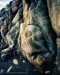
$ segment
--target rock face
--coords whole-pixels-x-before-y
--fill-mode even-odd
[[[23,1],[19,0],[15,0],[11,1],[7,6],[6,4],[6,8],[3,8],[0,12],[0,40],[1,38],[0,45],[1,43],[0,47],[1,57],[3,60],[8,60],[6,59],[12,56],[16,56],[15,55],[20,53],[32,64],[37,68],[40,73],[45,74],[49,73],[51,75],[54,70],[53,71],[54,67],[55,69],[54,64],[58,66],[59,65],[60,47],[60,41],[59,43],[60,39],[59,38],[60,34],[59,27],[60,29],[59,24],[60,18],[59,14],[60,8],[59,10],[60,4],[59,6],[60,1],[54,0],[53,1],[51,0],[22,0]],[[16,63],[18,63],[17,60]],[[58,64],[58,65],[56,64],[57,62]],[[8,72],[10,71],[9,69]],[[14,62],[15,64],[15,61]]]
[[[47,0],[48,9],[49,11],[49,15],[51,20],[52,26],[56,33],[59,38],[60,34],[60,8],[59,10],[60,6],[60,1],[58,0],[53,1],[55,0],[51,1],[53,0]],[[58,15],[57,13],[58,11]]]

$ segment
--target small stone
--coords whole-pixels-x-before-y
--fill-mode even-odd
[[[14,59],[13,62],[15,65],[18,65],[18,60],[16,59]]]
[[[24,63],[25,63],[24,59],[23,62]]]
[[[10,72],[13,66],[10,66],[7,71],[7,73]]]
[[[45,74],[49,74],[51,72],[49,71],[45,71]]]

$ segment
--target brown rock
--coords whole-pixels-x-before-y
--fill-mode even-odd
[[[13,59],[13,64],[18,65],[18,60],[17,59]]]

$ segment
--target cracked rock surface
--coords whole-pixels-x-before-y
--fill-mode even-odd
[[[36,75],[59,75],[60,69],[60,28],[59,30],[60,22],[60,8],[59,10],[60,6],[60,1],[58,0],[28,0],[30,1],[26,0],[14,0],[10,2],[8,2],[10,3],[6,5],[6,8],[4,8],[1,10],[0,11],[0,57],[1,55],[0,62],[0,73],[3,74],[1,73],[12,74],[10,73],[18,75],[21,74],[30,75],[28,74],[33,75],[33,74]]]

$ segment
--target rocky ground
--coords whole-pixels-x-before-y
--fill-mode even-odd
[[[6,5],[6,8],[3,8],[0,12],[0,75],[59,75],[60,69],[60,30],[57,30],[60,28],[59,25],[60,22],[59,21],[60,17],[59,19],[59,9],[58,11],[59,7],[59,4],[60,2],[58,3],[59,0],[57,1],[58,0],[53,1],[47,0],[28,0],[30,1],[26,0],[14,0],[10,2],[8,2],[10,3]],[[55,11],[57,8],[58,13]],[[56,13],[53,13],[54,12]]]
[[[10,25],[9,25],[12,20],[16,14],[17,10],[18,12],[19,6],[19,4],[21,8],[21,1],[18,0],[14,1],[15,0],[11,1],[8,5],[7,3],[6,8],[3,8],[0,12],[0,75],[30,75],[28,74],[33,75],[40,75],[40,71],[39,73],[34,66],[27,60],[22,56],[22,54],[8,57],[7,55],[7,58],[5,59],[8,59],[3,61],[1,58],[1,51],[6,48],[9,48],[7,47],[10,45],[6,44],[5,38],[4,40],[4,35],[3,34],[8,32],[9,31],[4,32],[5,30],[2,32],[4,33],[1,33],[1,29],[4,28],[1,26],[7,25],[8,28],[8,25],[10,30]],[[11,5],[12,3],[12,7]],[[10,22],[9,23],[9,21],[10,21]],[[6,28],[5,27],[5,29],[6,29]]]
[[[19,56],[17,56],[13,57],[6,61],[2,61],[0,58],[0,75],[21,75],[19,74],[24,75],[30,75],[28,74],[33,75],[40,75],[40,71],[39,73],[34,66],[30,63],[21,55]]]

